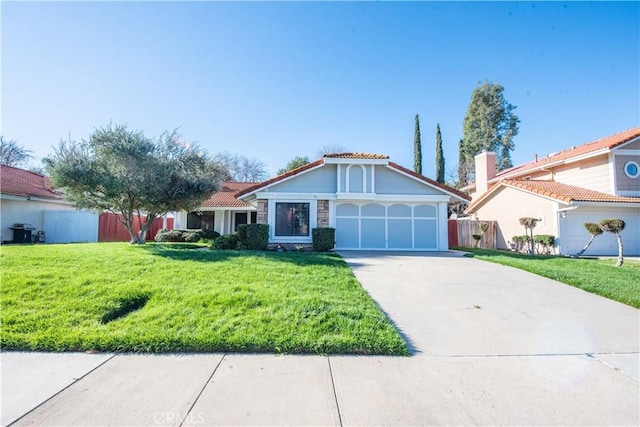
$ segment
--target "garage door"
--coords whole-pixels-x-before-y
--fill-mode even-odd
[[[437,250],[438,245],[437,238],[437,205],[422,204],[418,205],[398,204],[376,204],[338,203],[336,207],[336,249],[396,250]]]
[[[565,217],[560,217],[560,234],[563,238],[560,242],[561,250],[563,255],[571,255],[577,253],[586,244],[590,237],[584,226],[586,222],[597,223],[606,218],[619,218],[625,221],[625,228],[621,234],[625,255],[634,256],[640,255],[640,239],[636,236],[640,236],[640,211],[636,208],[618,208],[614,211],[610,209],[593,207],[588,209],[584,208],[566,212]],[[584,255],[599,255],[614,256],[618,254],[618,246],[616,236],[611,233],[604,233],[595,238],[592,244]]]

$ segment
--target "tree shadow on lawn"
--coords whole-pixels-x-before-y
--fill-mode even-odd
[[[140,249],[146,251],[153,255],[179,261],[216,262],[225,261],[237,258],[246,257],[255,257],[270,261],[275,261],[294,264],[298,266],[321,265],[325,265],[331,267],[337,267],[346,266],[345,262],[338,254],[330,253],[298,252],[283,252],[261,251],[239,250],[212,250],[207,247],[194,247],[194,245],[176,244],[168,244],[161,243],[157,244],[146,244],[137,247]]]

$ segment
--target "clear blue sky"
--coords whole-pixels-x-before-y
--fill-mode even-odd
[[[388,154],[396,162],[412,168],[414,115],[420,114],[425,175],[434,177],[435,129],[441,123],[447,172],[457,165],[457,146],[472,90],[484,79],[501,83],[521,122],[512,157],[515,164],[639,125],[640,117],[640,6],[638,2],[463,3],[407,2],[310,3],[118,2],[23,3],[2,1],[2,92],[1,133],[31,149],[39,159],[49,154],[61,139],[81,139],[108,122],[126,123],[150,136],[179,127],[186,141],[196,141],[211,153],[227,151],[261,159],[271,175],[295,155],[315,156],[323,145],[339,144],[348,150]]]

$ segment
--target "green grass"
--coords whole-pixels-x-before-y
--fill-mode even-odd
[[[533,256],[525,254],[504,251],[480,249],[457,248],[470,253],[467,256],[517,268],[570,285],[607,298],[635,307],[640,309],[640,262],[626,260],[622,267],[615,267],[616,259],[576,259],[554,256]]]
[[[357,281],[344,261],[335,254],[252,252],[198,250],[188,245],[164,244],[131,245],[120,243],[91,244],[4,246],[0,248],[1,278],[0,296],[2,329],[0,343],[5,350],[176,352],[202,352],[225,351],[250,352],[383,354],[408,355],[405,341]]]

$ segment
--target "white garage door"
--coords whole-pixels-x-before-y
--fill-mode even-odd
[[[583,248],[590,238],[584,226],[585,222],[597,223],[606,218],[617,218],[625,220],[625,228],[621,234],[625,256],[640,256],[640,209],[634,208],[617,208],[614,213],[610,209],[593,207],[588,209],[581,208],[571,211],[567,211],[565,218],[560,218],[560,234],[563,238],[560,242],[561,250],[563,255],[573,255]],[[592,244],[584,255],[603,255],[614,256],[618,254],[618,246],[616,236],[611,233],[604,233],[595,238]]]
[[[438,244],[438,229],[437,206],[426,204],[415,205],[401,204],[376,204],[338,203],[336,207],[336,249],[396,250],[437,250]]]

